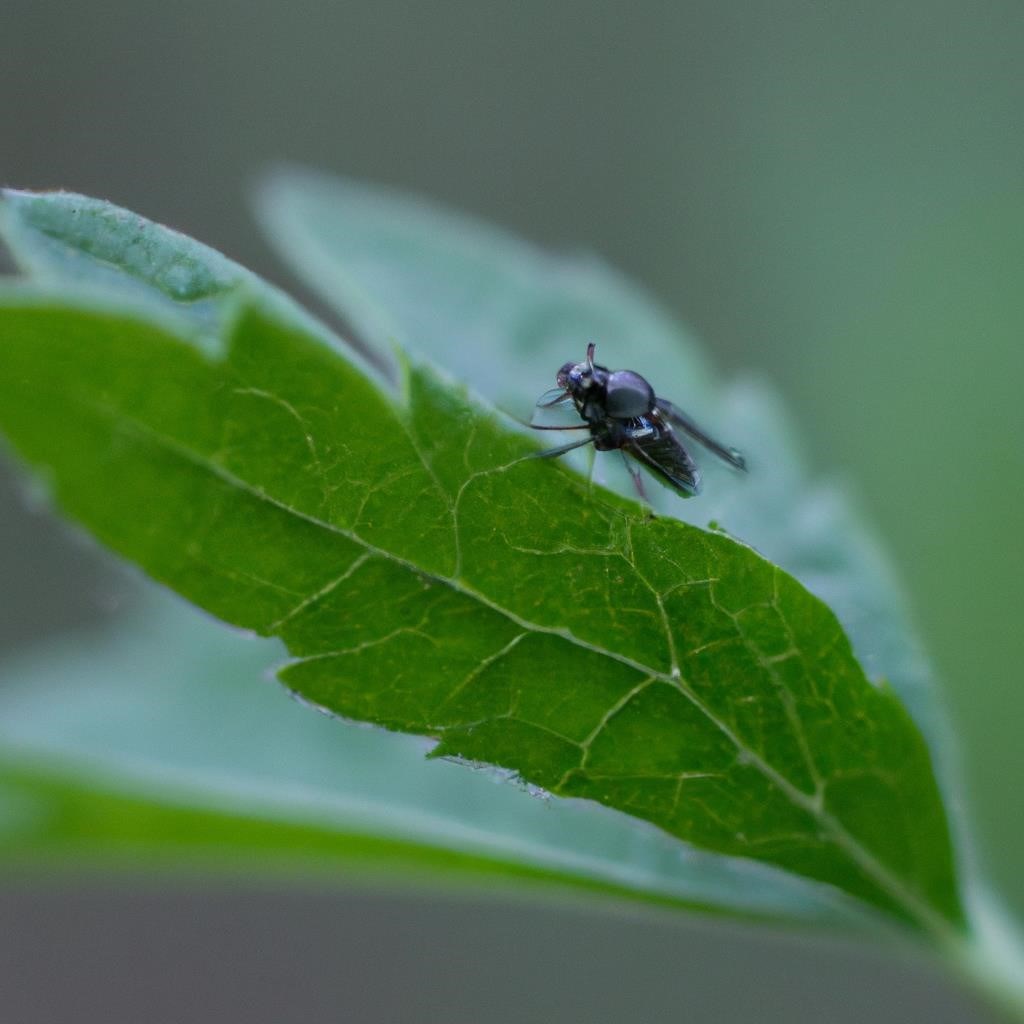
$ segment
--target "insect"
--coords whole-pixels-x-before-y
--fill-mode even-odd
[[[584,362],[564,364],[556,375],[557,387],[541,396],[537,408],[545,409],[571,402],[584,422],[570,427],[530,424],[536,429],[557,430],[588,429],[589,437],[541,453],[542,457],[554,457],[591,443],[597,451],[619,450],[641,497],[646,497],[640,472],[630,458],[685,498],[696,495],[701,487],[701,471],[678,436],[680,431],[736,469],[746,470],[745,458],[738,451],[715,440],[674,404],[657,396],[647,380],[632,370],[611,370],[594,362],[595,344],[588,344]]]

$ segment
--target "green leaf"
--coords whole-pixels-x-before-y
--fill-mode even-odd
[[[588,487],[565,467],[532,458],[534,441],[424,364],[405,367],[402,400],[385,393],[280,297],[247,275],[219,308],[215,346],[175,322],[192,314],[186,305],[169,317],[158,271],[152,317],[140,314],[138,284],[182,252],[181,237],[78,196],[9,197],[7,222],[45,221],[45,238],[91,259],[91,221],[151,255],[128,266],[131,301],[83,302],[47,289],[11,289],[2,296],[0,423],[22,458],[46,471],[59,504],[112,547],[191,600],[229,622],[283,639],[294,659],[280,674],[290,688],[335,714],[437,739],[434,755],[498,765],[557,795],[587,798],[653,823],[665,832],[711,852],[757,860],[833,886],[919,928],[942,934],[962,921],[945,817],[923,738],[891,690],[869,684],[832,612],[793,578],[745,546]],[[203,264],[203,250],[189,242],[185,262]],[[101,259],[116,267],[118,245],[106,244]]]
[[[0,667],[0,858],[36,865],[70,853],[82,860],[174,865],[184,862],[242,870],[341,868],[350,871],[444,872],[463,879],[547,881],[621,896],[730,913],[851,923],[851,909],[834,893],[769,868],[685,849],[667,836],[589,802],[543,801],[523,788],[442,760],[423,761],[424,741],[313,714],[278,686],[261,684],[267,665],[283,658],[281,644],[227,630],[178,599],[141,587],[128,617],[116,627],[67,637],[57,646]]]
[[[744,451],[753,470],[747,477],[709,468],[709,484],[699,499],[684,501],[665,488],[650,489],[658,512],[701,526],[717,521],[797,578],[834,609],[870,678],[886,678],[906,703],[940,757],[950,744],[927,663],[909,622],[898,584],[877,541],[865,528],[841,479],[812,480],[777,395],[764,382],[747,379],[722,388],[693,339],[647,294],[592,256],[546,252],[494,227],[405,194],[296,168],[282,168],[264,178],[257,194],[257,209],[270,240],[301,276],[382,361],[395,342],[441,366],[518,419],[528,419],[537,395],[552,385],[555,371],[566,360],[580,358],[588,341],[596,341],[602,361],[614,366],[633,366],[657,382],[657,388]],[[627,496],[634,488],[616,457],[597,458],[596,477]],[[950,771],[943,770],[941,781],[957,802]]]

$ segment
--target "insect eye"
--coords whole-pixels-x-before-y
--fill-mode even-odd
[[[573,370],[576,366],[576,363],[568,362],[562,366],[556,375],[556,384],[563,388],[567,387]]]

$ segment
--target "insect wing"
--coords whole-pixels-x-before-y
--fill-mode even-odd
[[[656,412],[670,424],[679,428],[708,450],[727,463],[740,470],[746,470],[746,463],[742,454],[735,449],[716,441],[687,415],[670,401],[657,397],[656,402]]]
[[[531,416],[529,425],[535,429],[548,430],[555,430],[562,429],[573,430],[585,425],[571,398],[567,396],[566,400],[538,402]]]
[[[655,419],[644,418],[640,422],[644,425],[623,443],[622,451],[631,456],[663,481],[685,496],[693,496],[700,492],[701,476],[699,469],[684,447],[673,434],[671,428],[667,428]]]
[[[537,408],[549,408],[560,404],[569,402],[571,398],[570,392],[563,388],[557,387],[547,391],[538,398],[535,404]]]

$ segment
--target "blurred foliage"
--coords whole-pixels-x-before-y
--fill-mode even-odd
[[[1024,561],[1024,516],[1020,499],[1024,477],[1024,405],[1020,393],[1024,365],[1024,194],[1017,191],[964,207],[925,231],[895,257],[887,286],[863,298],[856,317],[822,340],[821,353],[808,361],[834,375],[835,385],[810,399],[818,416],[830,415],[837,431],[829,446],[838,465],[854,466],[871,460],[872,511],[883,521],[901,562],[911,568],[930,651],[943,670],[966,758],[972,805],[980,823],[1000,820],[1013,779],[1021,777],[1019,725],[1024,718],[1024,691],[1020,685],[1018,621],[1024,593],[1019,567]],[[986,854],[1021,908],[1019,858],[1024,839],[1024,815],[1010,815]],[[856,403],[834,401],[840,381],[860,387]]]

